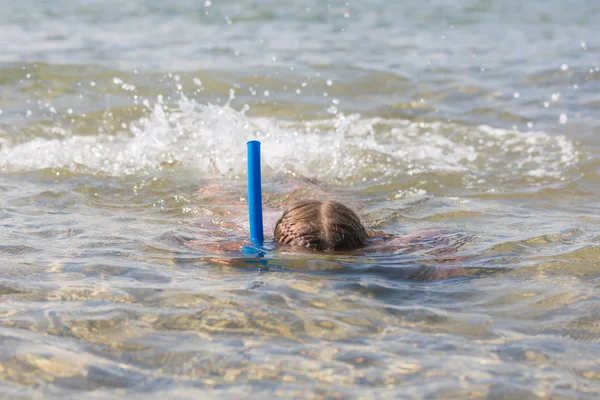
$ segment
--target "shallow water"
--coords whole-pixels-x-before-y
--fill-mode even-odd
[[[188,2],[130,1],[43,2],[27,0],[0,5],[0,378],[0,398],[141,398],[163,395],[173,398],[237,398],[267,395],[286,398],[556,398],[595,399],[600,389],[600,141],[600,7],[596,1],[538,2],[475,0],[417,2],[225,1]],[[245,200],[245,140],[262,140],[265,194],[281,196],[297,178],[310,178],[333,197],[351,203],[369,227],[397,234],[437,230],[445,240],[467,238],[456,254],[445,258],[425,250],[351,254],[299,254],[277,251],[263,259],[211,254],[184,244],[190,240],[208,241],[240,237],[228,224],[245,222],[231,212]],[[231,206],[197,194],[198,187],[219,184],[238,200]]]

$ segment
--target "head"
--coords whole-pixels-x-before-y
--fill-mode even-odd
[[[358,216],[350,209],[341,203],[333,201],[303,201],[296,203],[286,210],[275,226],[274,237],[277,243],[308,248],[314,250],[328,251],[337,250],[351,250],[364,247],[367,239],[367,233]]]

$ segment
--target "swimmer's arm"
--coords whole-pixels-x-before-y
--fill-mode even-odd
[[[196,193],[199,199],[208,202],[213,205],[219,205],[238,206],[240,207],[245,206],[245,200],[238,195],[232,190],[221,185],[212,183],[200,186]]]
[[[208,254],[228,255],[241,254],[244,246],[248,246],[250,243],[246,241],[234,241],[224,240],[209,242],[202,240],[192,240],[185,243],[186,246],[192,248],[201,250]]]
[[[440,255],[457,252],[457,249],[448,245],[444,246],[436,243],[431,242],[437,238],[442,238],[445,231],[419,231],[410,233],[403,235],[396,235],[387,233],[380,231],[368,231],[369,244],[366,251],[395,251],[405,249],[416,250],[431,249],[433,254],[439,253]]]
[[[369,243],[368,249],[372,248],[376,251],[394,250],[400,248],[404,248],[410,245],[411,247],[420,246],[419,240],[424,238],[438,234],[440,233],[436,231],[432,232],[431,231],[415,232],[400,236],[376,230],[367,231]]]

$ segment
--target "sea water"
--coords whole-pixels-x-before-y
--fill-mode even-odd
[[[288,398],[382,398],[595,399],[600,391],[600,158],[600,5],[597,1],[535,2],[477,0],[387,1],[111,1],[23,1],[0,4],[0,396],[6,398],[235,398],[269,396]],[[245,204],[245,142],[250,139],[262,140],[264,193],[283,195],[291,183],[309,179],[333,197],[352,204],[369,228],[399,235],[431,230],[449,242],[468,237],[454,255],[439,257],[424,249],[353,255],[274,253],[262,260],[209,252],[186,245],[186,241],[234,239],[246,235],[230,226]],[[198,195],[198,187],[220,185],[233,197],[231,207]]]

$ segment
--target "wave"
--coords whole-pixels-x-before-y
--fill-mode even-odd
[[[176,105],[168,106],[159,99],[153,106],[146,101],[147,114],[120,131],[84,136],[63,130],[61,138],[36,137],[20,143],[11,143],[8,138],[0,139],[0,168],[7,173],[48,169],[65,169],[75,172],[119,176],[145,173],[170,166],[189,168],[201,174],[239,178],[245,174],[246,140],[257,138],[263,142],[263,164],[266,173],[287,173],[328,181],[340,180],[354,182],[370,180],[381,181],[435,174],[457,174],[467,187],[491,181],[507,182],[525,180],[535,183],[554,182],[562,179],[578,163],[579,154],[573,142],[563,135],[553,136],[541,131],[505,130],[484,125],[471,126],[453,122],[416,122],[402,119],[364,118],[359,115],[343,115],[335,109],[330,110],[332,117],[320,120],[294,121],[268,117],[248,117],[245,109],[238,111],[228,105],[201,104],[183,96]]]

